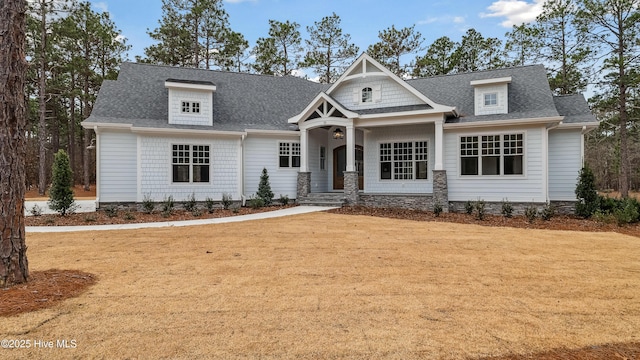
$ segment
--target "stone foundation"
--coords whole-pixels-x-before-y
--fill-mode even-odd
[[[400,208],[414,210],[429,211],[433,211],[433,196],[430,194],[360,194],[360,205],[370,207],[393,208]]]
[[[509,202],[513,210],[512,214],[515,216],[518,215],[524,215],[526,208],[533,205],[539,212],[547,205],[546,203],[520,202]],[[575,202],[564,201],[552,201],[551,203],[555,208],[556,214],[561,214],[570,215],[575,213]],[[485,214],[502,215],[502,202],[489,202],[485,201]],[[458,201],[449,202],[449,210],[452,212],[462,213],[466,212],[465,207],[466,202]],[[475,203],[475,200],[471,201]]]
[[[433,170],[433,204],[439,204],[442,206],[443,212],[449,212],[448,189],[446,170]],[[430,209],[433,210],[433,205]]]
[[[297,187],[296,200],[301,199],[307,196],[311,191],[311,172],[298,172],[297,181]]]

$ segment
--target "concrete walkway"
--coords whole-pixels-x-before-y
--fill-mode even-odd
[[[215,224],[236,222],[265,219],[316,212],[333,209],[336,207],[302,206],[297,206],[278,210],[252,214],[209,219],[203,219],[167,222],[138,223],[107,225],[71,226],[26,226],[26,233],[68,232],[91,231],[118,230],[124,230],[150,228],[171,227],[179,227],[197,225]]]

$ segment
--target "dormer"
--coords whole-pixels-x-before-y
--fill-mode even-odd
[[[216,90],[216,86],[211,81],[201,81],[174,79],[166,79],[165,86],[168,90],[168,124],[213,126],[213,94]]]
[[[470,85],[474,87],[474,93],[475,115],[508,114],[508,84],[511,83],[512,77],[503,77],[501,78],[495,78],[471,81]]]

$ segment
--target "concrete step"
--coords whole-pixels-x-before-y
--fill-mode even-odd
[[[305,197],[298,200],[298,203],[302,205],[317,206],[333,206],[342,207],[344,204],[344,193],[310,193]]]
[[[297,202],[301,205],[310,206],[324,206],[337,207],[341,207],[344,205],[344,201],[340,200],[341,201],[324,200],[306,199],[302,199]]]

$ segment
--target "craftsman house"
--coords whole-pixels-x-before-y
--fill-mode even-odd
[[[170,194],[179,202],[193,194],[201,201],[208,197],[220,200],[225,193],[240,201],[256,193],[262,168],[268,169],[272,189],[276,196],[285,195],[300,202],[330,203],[334,201],[375,206],[396,206],[431,209],[436,202],[445,208],[460,209],[466,201],[482,199],[489,204],[508,200],[514,205],[572,202],[578,173],[582,163],[584,133],[598,125],[582,95],[552,96],[543,66],[529,66],[408,80],[401,79],[366,54],[362,54],[333,85],[324,85],[293,77],[280,77],[131,63],[122,64],[118,80],[104,81],[91,116],[81,125],[96,132],[97,180],[97,202],[102,203],[141,202],[146,196],[160,202]]]

